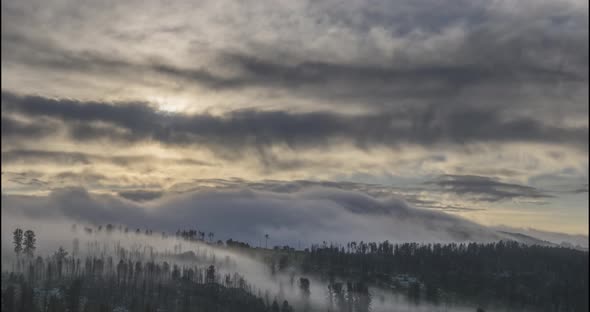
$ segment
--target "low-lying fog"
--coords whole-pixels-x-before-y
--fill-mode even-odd
[[[258,295],[267,296],[271,299],[287,299],[296,308],[302,306],[302,295],[296,282],[302,277],[310,279],[311,290],[309,301],[313,310],[325,310],[328,306],[328,283],[313,275],[303,275],[294,268],[289,268],[287,272],[271,274],[269,266],[260,260],[225,248],[206,243],[181,240],[172,235],[164,239],[160,232],[155,232],[151,235],[145,235],[143,228],[140,234],[136,234],[133,228],[127,233],[120,232],[117,225],[111,233],[104,228],[99,233],[95,227],[92,233],[86,232],[84,225],[78,224],[74,230],[71,223],[66,221],[44,221],[19,218],[2,218],[2,268],[4,272],[11,270],[15,257],[12,248],[12,231],[18,227],[24,230],[31,229],[36,233],[37,243],[35,255],[44,257],[52,255],[60,246],[71,254],[73,249],[74,239],[78,239],[79,250],[78,257],[93,256],[112,256],[117,264],[117,247],[128,250],[127,257],[134,261],[165,260],[181,266],[205,268],[212,264],[216,265],[219,276],[236,272],[244,277],[254,288],[252,292]],[[474,311],[475,307],[442,304],[438,306],[425,303],[416,304],[408,301],[404,295],[372,286],[370,290],[371,302],[371,311],[449,311]],[[193,252],[196,257],[183,257],[173,256],[179,252],[186,254]]]
[[[212,241],[231,239],[247,242],[254,246],[264,246],[264,234],[270,234],[269,246],[288,244],[302,249],[323,241],[341,243],[349,241],[432,242],[471,241],[487,242],[502,239],[503,235],[495,230],[443,212],[414,208],[395,198],[379,199],[357,192],[318,188],[299,192],[284,194],[248,190],[198,191],[179,194],[144,203],[133,202],[114,195],[100,195],[89,193],[82,189],[66,189],[53,192],[46,196],[32,196],[2,195],[2,271],[10,271],[14,257],[12,249],[12,232],[15,228],[32,229],[37,235],[37,255],[50,256],[61,246],[71,253],[74,238],[79,238],[80,256],[90,252],[116,256],[117,246],[136,252],[147,261],[152,253],[164,259],[164,255],[178,253],[178,244],[183,252],[193,252],[197,257],[173,258],[178,265],[206,267],[215,262],[220,274],[237,272],[255,287],[253,294],[287,299],[295,307],[300,306],[302,296],[296,282],[303,275],[292,267],[287,273],[271,274],[269,266],[260,260],[220,247],[203,243],[177,240],[174,235],[177,229],[195,229],[216,233]],[[476,311],[473,306],[416,304],[408,301],[405,296],[372,286],[370,290],[372,311]],[[327,306],[328,284],[317,276],[306,276],[311,282],[310,303],[318,310]],[[83,223],[93,227],[108,224],[124,224],[130,228],[126,235],[118,231],[85,233]],[[153,235],[135,235],[135,228],[153,230]],[[226,257],[231,258],[230,265],[220,265]],[[98,242],[99,248],[90,248],[90,242]],[[166,239],[162,238],[161,231],[166,231],[170,236]],[[78,224],[76,232],[71,231],[74,223]]]

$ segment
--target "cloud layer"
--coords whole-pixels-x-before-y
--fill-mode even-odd
[[[24,217],[34,219],[59,220],[63,218],[77,222],[100,224],[112,223],[144,228],[148,227],[170,231],[187,227],[210,231],[219,231],[221,235],[256,242],[268,232],[277,244],[318,243],[322,240],[342,243],[348,240],[436,241],[492,240],[501,237],[493,231],[464,219],[439,212],[409,207],[405,202],[392,198],[377,199],[358,192],[314,187],[299,192],[285,193],[266,192],[243,189],[197,191],[176,195],[168,195],[147,204],[142,204],[111,195],[93,195],[82,189],[64,189],[55,191],[46,197],[33,197],[10,195],[2,195],[2,217]]]
[[[436,145],[487,142],[536,142],[573,145],[588,150],[588,127],[551,126],[530,118],[509,119],[491,111],[463,111],[446,114],[433,108],[422,112],[400,112],[396,114],[376,114],[353,116],[325,112],[299,113],[276,111],[238,110],[217,117],[209,114],[195,114],[191,115],[159,112],[145,103],[119,103],[83,102],[72,100],[58,100],[34,96],[21,97],[7,92],[2,92],[2,112],[7,115],[18,114],[34,121],[35,127],[43,128],[44,123],[62,122],[71,139],[85,141],[96,139],[106,139],[122,142],[153,141],[168,145],[202,145],[239,150],[246,147],[261,148],[277,145],[286,145],[293,148],[315,147],[340,141],[364,148],[375,146],[393,147],[404,144]],[[33,139],[40,136],[51,135],[51,131],[34,130],[6,116],[7,125],[2,134],[5,138],[29,136]]]
[[[580,0],[477,0],[473,1],[385,0],[259,1],[247,4],[232,0],[202,1],[77,1],[6,0],[2,2],[2,191],[5,196],[27,195],[56,197],[59,189],[82,186],[93,196],[113,196],[133,208],[166,199],[171,190],[185,189],[216,191],[245,187],[256,192],[279,192],[281,196],[298,197],[314,186],[364,194],[380,202],[387,196],[398,196],[416,207],[443,210],[478,222],[586,234],[588,214],[588,3]]]

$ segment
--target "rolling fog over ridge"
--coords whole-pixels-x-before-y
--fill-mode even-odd
[[[131,227],[148,227],[161,231],[175,232],[179,228],[203,227],[207,231],[221,232],[225,236],[220,239],[238,237],[255,245],[260,245],[264,235],[269,233],[277,245],[306,246],[323,241],[344,243],[353,239],[402,242],[459,242],[463,241],[486,242],[519,238],[508,233],[521,230],[507,227],[489,228],[453,215],[433,210],[413,208],[404,201],[392,197],[376,198],[358,191],[313,186],[291,192],[277,192],[235,188],[220,190],[193,190],[178,194],[166,194],[150,201],[131,201],[121,196],[90,193],[83,189],[67,189],[57,190],[45,196],[2,195],[2,219],[27,218],[40,221],[45,220],[80,222],[92,224],[125,224]],[[545,233],[542,239],[557,244],[567,242],[575,246],[583,242],[584,237]],[[587,243],[580,247],[587,248]],[[529,236],[535,237],[533,231]]]
[[[35,229],[38,246],[34,251],[37,258],[34,270],[24,274],[30,278],[32,274],[51,274],[51,270],[43,273],[38,264],[41,258],[45,258],[48,265],[57,258],[65,245],[65,257],[86,259],[86,273],[77,273],[78,269],[69,268],[64,264],[63,273],[59,273],[60,278],[65,278],[88,274],[88,259],[101,260],[101,273],[93,273],[106,279],[115,272],[113,264],[119,263],[116,267],[118,281],[120,278],[122,264],[146,263],[145,271],[152,264],[174,267],[179,277],[201,283],[198,278],[203,278],[206,268],[215,267],[215,280],[206,283],[217,283],[230,286],[239,282],[248,292],[264,298],[267,302],[288,300],[293,308],[305,311],[338,311],[341,304],[338,293],[334,293],[334,286],[340,281],[350,284],[350,278],[327,279],[318,273],[302,272],[300,267],[293,264],[284,266],[280,263],[267,263],[268,259],[256,254],[266,249],[252,253],[245,249],[224,247],[224,243],[215,239],[213,233],[203,233],[202,240],[187,239],[176,235],[117,225],[87,226],[83,224],[71,224],[57,221],[22,219],[10,219],[10,225],[3,222],[3,238],[10,237],[11,232],[4,229],[18,228],[18,224],[27,224],[29,229]],[[472,302],[448,301],[420,302],[406,296],[405,291],[398,290],[393,292],[382,285],[370,283],[368,288],[367,311],[384,312],[393,310],[403,312],[450,311],[474,311],[477,305]],[[2,241],[2,266],[3,275],[11,271],[22,271],[27,259],[21,259],[22,263],[18,265],[9,241]],[[493,303],[487,305],[486,311],[512,311],[512,308]],[[305,279],[312,284],[310,295],[305,295],[300,287],[301,279]],[[140,267],[136,265],[136,277],[141,274]],[[529,311],[529,308],[521,307],[518,311]],[[359,306],[353,311],[366,311]],[[70,263],[68,258],[64,258],[65,263]],[[145,280],[153,278],[146,275]]]
[[[1,0],[1,118],[1,271],[0,310],[10,312],[589,312],[589,125],[589,3],[585,0],[238,0]]]
[[[169,286],[182,281],[183,288],[190,282],[210,288],[219,284],[229,289],[241,289],[248,294],[257,295],[260,303],[283,302],[296,311],[344,311],[348,311],[405,311],[409,312],[444,311],[473,311],[482,304],[466,298],[438,294],[433,296],[429,284],[424,285],[420,278],[405,274],[395,275],[393,284],[367,280],[357,283],[366,289],[364,293],[355,289],[354,275],[326,275],[324,270],[311,269],[307,262],[330,250],[363,257],[366,248],[370,246],[369,254],[393,253],[397,258],[406,247],[417,248],[417,243],[397,245],[385,242],[378,247],[374,243],[352,242],[342,245],[314,245],[301,254],[288,246],[278,246],[273,249],[252,248],[237,240],[218,240],[214,232],[208,232],[179,230],[175,234],[111,224],[97,226],[71,223],[54,219],[35,219],[15,217],[2,219],[2,280],[12,285],[15,272],[21,272],[29,280],[35,276],[49,278],[42,288],[38,281],[35,292],[51,290],[53,298],[71,298],[75,287],[97,287],[96,282],[125,283],[123,272],[135,265],[134,287],[143,280],[151,285],[158,281],[158,299],[162,282]],[[12,229],[18,229],[22,224],[28,229],[35,229],[36,247],[19,257],[9,240]],[[442,245],[445,249],[452,246],[465,252],[474,248],[495,248],[524,249],[526,253],[541,251],[545,248],[556,249],[552,247],[533,247],[530,252],[520,246],[501,243],[493,245]],[[503,303],[491,301],[484,304],[486,311],[514,311],[515,307]],[[57,265],[57,280],[66,285],[71,281],[71,288],[49,288],[52,272],[51,265]],[[124,294],[113,297],[113,307],[125,306],[130,300]],[[164,311],[172,311],[187,306],[191,300],[175,302]],[[95,298],[82,296],[82,306],[89,307]],[[521,306],[518,311],[537,311],[535,307]],[[86,259],[84,272],[79,259]],[[166,277],[168,268],[173,268],[171,277]],[[299,263],[301,256],[313,258]],[[441,244],[433,244],[434,251],[441,248]],[[34,263],[27,253],[37,257]],[[44,272],[43,257],[48,264]],[[164,275],[160,275],[160,264],[164,269]],[[307,288],[303,288],[303,279],[308,284]],[[131,301],[131,312],[136,303]],[[584,259],[587,266],[587,251]],[[413,281],[406,285],[406,279]],[[141,272],[145,264],[145,273]],[[432,248],[428,243],[427,250]]]
[[[38,246],[35,250],[35,255],[48,260],[56,257],[58,248],[64,248],[69,255],[85,259],[101,259],[110,266],[120,261],[133,263],[144,262],[146,266],[150,263],[167,263],[171,266],[179,266],[180,274],[184,277],[189,269],[194,268],[198,274],[199,268],[203,271],[212,264],[216,267],[217,283],[223,283],[223,277],[238,274],[248,283],[248,291],[271,300],[287,300],[296,307],[307,306],[307,311],[322,311],[330,308],[326,299],[329,288],[328,281],[316,274],[300,272],[296,267],[289,267],[278,272],[270,268],[261,258],[246,254],[237,250],[227,249],[215,242],[197,241],[187,241],[176,236],[154,232],[149,234],[142,229],[133,230],[123,226],[86,226],[79,224],[72,225],[67,223],[17,219],[11,220],[11,224],[3,224],[2,237],[10,237],[10,229],[15,228],[14,224],[27,224],[29,228],[35,229]],[[389,311],[394,305],[398,311],[416,312],[434,311],[473,311],[473,307],[457,303],[446,303],[438,306],[426,303],[418,305],[412,303],[402,294],[393,294],[386,290],[371,285],[370,289],[372,296],[371,311],[382,312]],[[15,270],[18,265],[9,241],[2,241],[2,274]],[[310,294],[303,303],[301,290],[294,283],[294,278],[298,279],[302,277],[308,279],[312,284]],[[68,274],[75,274],[64,267],[64,277]],[[103,274],[108,278],[108,269]]]

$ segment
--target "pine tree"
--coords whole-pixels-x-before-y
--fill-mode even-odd
[[[61,279],[63,263],[65,260],[68,254],[63,247],[60,246],[58,250],[54,255],[54,257],[57,263],[57,269],[58,277],[60,277]]]
[[[18,228],[13,232],[13,240],[14,246],[15,244],[14,250],[18,258],[18,255],[19,257],[23,249],[22,245],[23,241],[23,233],[22,229]]]
[[[2,311],[11,312],[15,311],[14,310],[15,304],[15,289],[13,285],[9,285],[2,295],[2,302],[3,306],[2,307]]]
[[[211,283],[215,283],[215,267],[214,265],[210,265],[206,272],[206,283],[210,284]]]
[[[280,308],[279,305],[276,300],[274,300],[271,307],[271,311],[274,312],[280,312]]]
[[[80,297],[81,293],[82,281],[81,279],[76,279],[74,280],[73,280],[68,290],[66,295],[67,301],[68,311],[73,312],[78,312],[80,308]]]
[[[281,308],[281,312],[292,312],[293,310],[291,306],[289,304],[287,300],[284,300]]]
[[[34,253],[36,241],[35,234],[32,230],[27,230],[24,234],[24,249],[23,251],[27,256],[32,257]]]

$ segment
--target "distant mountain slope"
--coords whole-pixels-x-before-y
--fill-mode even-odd
[[[520,233],[511,232],[503,231],[498,231],[498,232],[515,240],[516,241],[529,245],[535,245],[548,246],[555,247],[560,245],[547,241],[543,240],[527,235]]]

